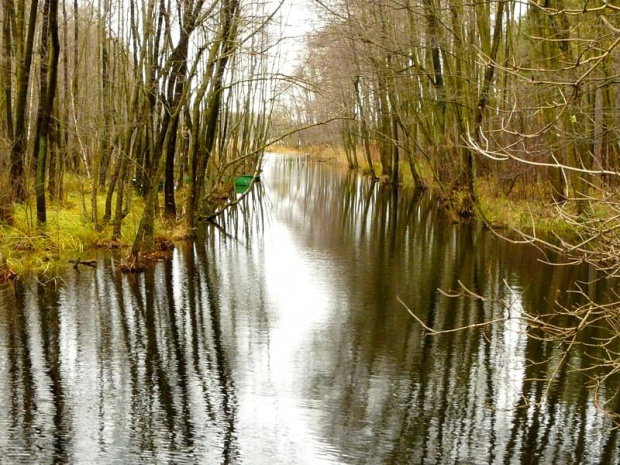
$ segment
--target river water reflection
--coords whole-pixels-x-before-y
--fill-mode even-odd
[[[584,377],[569,368],[586,365],[586,355],[573,351],[568,369],[561,367],[551,388],[532,379],[546,378],[556,368],[553,363],[529,364],[552,356],[561,348],[527,337],[520,321],[429,338],[399,304],[398,296],[432,328],[451,328],[507,315],[508,308],[500,304],[444,297],[437,289],[456,289],[460,280],[481,295],[496,295],[512,301],[511,313],[546,311],[558,296],[556,290],[588,276],[587,268],[544,266],[531,249],[500,242],[490,233],[453,225],[441,216],[430,197],[373,188],[364,178],[302,159],[271,156],[267,161],[261,182],[239,209],[221,221],[222,228],[210,227],[201,240],[177,247],[172,259],[139,276],[122,275],[116,257],[101,256],[97,270],[68,271],[53,282],[22,281],[0,292],[0,463],[186,463],[309,464],[332,463],[619,463],[619,437],[605,416],[595,408]]]

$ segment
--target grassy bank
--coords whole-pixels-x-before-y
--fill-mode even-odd
[[[113,224],[102,220],[105,209],[105,192],[100,192],[97,197],[98,218],[99,228],[95,228],[92,220],[91,187],[87,179],[76,178],[66,179],[64,198],[60,201],[52,202],[48,205],[46,225],[41,229],[37,224],[35,198],[30,198],[25,203],[13,205],[13,217],[11,223],[0,223],[0,281],[13,278],[29,271],[37,273],[49,273],[66,266],[72,260],[86,260],[94,256],[98,249],[117,249],[123,255],[131,245],[136,234],[144,206],[143,199],[138,195],[132,192],[131,207],[122,224],[121,237],[116,241],[111,241]],[[160,218],[156,223],[156,238],[179,239],[185,236],[184,224]]]

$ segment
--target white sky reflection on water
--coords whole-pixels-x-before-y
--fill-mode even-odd
[[[276,220],[270,229],[270,237],[265,246],[265,267],[270,306],[272,306],[274,316],[270,352],[270,365],[272,378],[277,390],[286,394],[280,396],[279,400],[273,399],[277,409],[283,415],[276,415],[272,420],[284,422],[279,426],[288,434],[288,441],[295,437],[297,442],[292,449],[290,443],[285,449],[298,451],[297,461],[304,457],[307,463],[319,463],[320,457],[324,452],[318,441],[307,441],[315,436],[312,432],[315,413],[310,403],[304,401],[303,389],[305,385],[298,383],[305,378],[301,372],[307,370],[307,349],[311,347],[313,332],[317,326],[323,325],[330,315],[330,303],[327,297],[325,286],[325,276],[319,276],[316,257],[309,261],[299,252],[300,248],[294,242],[292,231]]]
[[[313,362],[312,348],[316,341],[317,332],[333,323],[332,319],[336,310],[333,298],[333,265],[328,262],[329,256],[313,253],[299,244],[301,232],[290,227],[276,213],[270,218],[261,252],[250,250],[249,255],[258,254],[261,258],[259,268],[263,269],[256,278],[264,281],[259,284],[266,292],[264,299],[268,330],[259,342],[254,334],[246,333],[244,328],[238,335],[240,344],[251,344],[252,350],[244,351],[246,359],[240,363],[243,368],[236,376],[239,402],[239,444],[242,451],[255,450],[254,454],[242,457],[247,463],[260,464],[286,463],[305,464],[341,463],[338,454],[333,453],[333,446],[321,439],[319,421],[325,413],[321,400],[308,398],[308,383],[312,382],[311,373],[319,368]],[[291,202],[278,211],[282,214],[297,213],[298,206]],[[250,303],[248,310],[251,314],[256,311]],[[240,267],[241,273],[254,274]]]

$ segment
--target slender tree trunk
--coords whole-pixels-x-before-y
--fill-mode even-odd
[[[359,113],[360,115],[360,129],[362,141],[366,158],[367,166],[373,180],[377,179],[373,164],[369,138],[370,139],[364,106],[364,102],[361,95],[360,82],[360,76],[357,76],[355,82],[355,89]]]
[[[480,92],[476,109],[475,126],[475,138],[480,145],[482,139],[482,126],[486,107],[488,103],[492,84],[495,72],[495,63],[497,59],[503,29],[504,7],[505,3],[502,1],[497,3],[497,9],[495,15],[495,21],[491,44],[488,58],[489,62],[485,69],[482,87]],[[469,209],[476,203],[474,180],[475,176],[475,162],[474,153],[470,150],[464,150],[463,152],[465,171],[464,169],[465,185],[466,191],[470,199]],[[490,14],[487,10],[487,18],[479,18],[479,28],[481,22],[490,21]],[[483,38],[486,34],[480,34]]]
[[[188,112],[188,107],[186,104],[184,111],[184,115],[182,123],[183,127],[181,134],[182,139],[177,167],[177,175],[176,188],[179,189],[183,187],[185,182],[185,178],[188,168],[188,157],[190,142],[188,121],[189,119]]]
[[[0,60],[0,87],[4,89],[5,108],[4,108],[6,139],[11,142],[14,138],[14,131],[12,101],[12,66],[14,58],[12,33],[11,31],[14,21],[14,8],[12,0],[5,0],[3,12],[2,42],[3,46],[1,51],[2,57]],[[13,223],[13,214],[12,199],[13,195],[11,191],[0,193],[0,222]],[[2,131],[0,127],[0,136]],[[2,179],[3,184],[5,179]]]
[[[425,12],[427,28],[427,34],[430,51],[432,70],[434,75],[433,82],[435,88],[436,108],[436,115],[439,132],[445,134],[445,117],[446,101],[444,81],[441,56],[440,39],[436,9],[435,0],[422,0],[425,7]]]
[[[220,109],[224,75],[228,61],[236,46],[235,41],[238,26],[237,19],[239,4],[239,0],[226,0],[223,10],[222,32],[220,38],[212,47],[209,59],[209,63],[216,63],[215,72],[212,83],[205,82],[203,87],[200,91],[203,95],[207,88],[205,84],[210,84],[210,88],[206,103],[207,113],[205,119],[205,130],[203,143],[200,143],[199,128],[195,128],[196,133],[194,137],[193,148],[190,152],[192,156],[192,167],[190,179],[190,191],[188,198],[186,222],[189,228],[193,229],[195,225],[197,208],[203,189],[207,164],[215,144],[215,136]],[[194,111],[194,125],[198,127],[198,111],[199,107],[195,104]],[[202,96],[198,101],[202,100]]]
[[[399,139],[398,116],[395,114],[391,114],[391,124],[393,144],[392,159],[392,176],[391,183],[396,186],[400,180],[400,162]]]
[[[114,223],[112,236],[112,240],[117,240],[120,238],[122,221],[124,216],[123,209],[123,205],[125,189],[127,182],[127,157],[121,154],[120,161],[120,168],[118,178],[118,185],[116,202]]]
[[[107,30],[105,26],[105,19],[104,24],[101,29],[101,73],[102,105],[103,121],[102,141],[100,153],[98,172],[99,172],[98,187],[101,189],[105,189],[108,171],[111,161],[113,148],[111,143],[112,133],[112,118],[113,108],[110,73],[110,62],[108,46]],[[104,11],[104,19],[107,18],[108,11]]]
[[[73,115],[73,120],[75,123],[75,133],[78,134],[76,107],[76,100],[79,94],[79,50],[78,46],[79,40],[79,27],[78,4],[78,0],[74,0],[73,5],[73,56],[72,63],[73,69],[71,85],[71,93],[70,98]],[[73,144],[71,156],[73,166],[76,167],[79,165],[80,156],[76,151],[80,149],[74,144]],[[88,174],[89,167],[85,165],[85,168]],[[65,54],[69,55],[69,50],[67,49]]]
[[[181,38],[181,42],[178,52],[179,57],[174,59],[173,66],[173,70],[169,85],[169,98],[171,102],[169,106],[169,111],[173,112],[169,127],[170,135],[166,149],[166,162],[165,173],[164,196],[165,210],[166,214],[173,217],[176,216],[176,206],[174,194],[174,170],[177,141],[177,136],[180,114],[179,109],[186,81],[187,65],[187,57],[189,41],[189,36]]]
[[[48,155],[49,159],[48,168],[48,193],[51,200],[57,199],[59,167],[60,163],[59,136],[59,116],[60,112],[57,105],[51,110],[57,115],[52,119],[49,137],[49,148]]]
[[[68,37],[69,33],[68,26],[68,16],[66,6],[66,0],[62,0],[63,20],[63,46],[64,50],[63,59],[63,98],[62,105],[59,105],[60,113],[58,120],[60,128],[58,150],[59,154],[58,161],[57,186],[54,193],[50,192],[51,195],[58,199],[62,199],[64,195],[64,190],[63,179],[66,167],[69,162],[69,153],[70,149],[69,140],[70,110],[70,93],[69,70]]]
[[[14,9],[13,0],[5,0],[3,11],[3,28],[2,32],[3,38],[3,56],[0,65],[2,68],[0,78],[0,85],[4,88],[5,106],[5,111],[6,133],[9,140],[13,140],[14,136],[14,130],[12,100],[13,98],[12,91],[12,80],[11,73],[14,56],[12,49],[13,40],[12,39],[11,29],[14,21]]]
[[[43,26],[41,36],[41,52],[39,108],[38,113],[36,139],[38,143],[35,188],[36,192],[37,218],[40,224],[46,223],[45,175],[46,171],[46,161],[50,148],[50,134],[52,130],[52,115],[56,90],[59,54],[58,19],[58,0],[46,0],[43,11]]]
[[[106,195],[106,199],[104,211],[103,221],[107,223],[111,220],[112,214],[112,202],[114,193],[117,188],[118,183],[121,172],[123,162],[123,158],[122,154],[118,154],[116,161],[114,165],[114,170],[110,178],[109,183],[108,189]]]
[[[390,117],[391,110],[388,102],[387,89],[387,81],[384,75],[385,70],[381,68],[385,65],[382,63],[378,65],[378,89],[377,89],[379,104],[379,124],[381,136],[381,153],[382,175],[386,177],[391,183],[393,176],[393,152],[394,142],[390,137],[392,132],[391,115]]]
[[[38,7],[38,0],[32,0],[30,6],[30,14],[25,45],[23,48],[23,56],[20,56],[21,61],[18,65],[17,90],[17,94],[15,110],[15,118],[14,137],[12,142],[10,176],[12,189],[14,200],[19,201],[24,201],[27,195],[25,185],[24,160],[27,146],[26,133],[27,100],[31,68]]]

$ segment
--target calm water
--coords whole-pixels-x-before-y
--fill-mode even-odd
[[[444,297],[437,289],[457,289],[459,280],[482,295],[497,295],[512,302],[510,313],[548,311],[555,299],[564,299],[556,290],[588,277],[588,269],[544,266],[531,249],[501,242],[488,233],[450,224],[436,208],[432,197],[372,188],[365,179],[320,164],[272,157],[249,200],[194,244],[180,245],[170,260],[139,276],[122,275],[116,257],[100,257],[98,269],[69,270],[53,282],[24,281],[0,290],[0,463],[241,463],[245,464],[532,463],[619,463],[619,439],[606,417],[595,407],[584,377],[570,368],[587,366],[588,356],[575,350],[549,390],[543,381],[555,368],[554,362],[530,363],[556,356],[562,348],[527,337],[523,326],[517,319],[487,328],[428,338],[397,300],[399,296],[428,325],[442,330],[504,316],[509,312],[504,304]],[[603,292],[590,284],[589,293]]]

